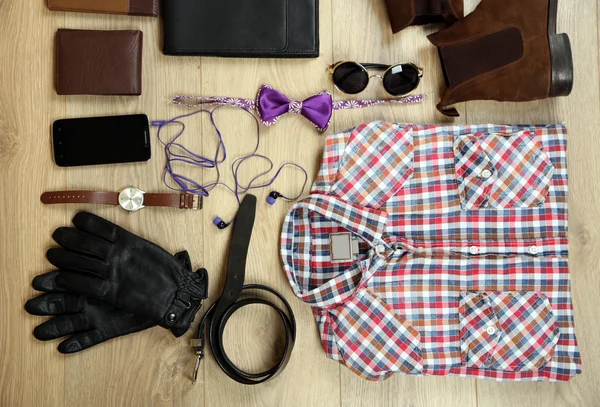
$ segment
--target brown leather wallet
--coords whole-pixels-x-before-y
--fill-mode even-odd
[[[70,11],[83,12],[132,15],[143,16],[158,16],[158,0],[47,0],[47,6],[50,10],[57,11]]]
[[[142,91],[142,56],[143,32],[136,30],[108,31],[58,29],[56,36],[56,90],[58,95],[75,95],[79,94],[100,95],[140,95]]]

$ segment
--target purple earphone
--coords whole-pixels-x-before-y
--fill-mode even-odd
[[[166,163],[163,175],[163,182],[169,189],[209,197],[209,192],[218,186],[224,187],[235,195],[239,206],[244,194],[252,190],[260,189],[273,185],[283,169],[289,166],[300,170],[304,175],[304,181],[300,192],[296,197],[288,198],[276,191],[272,191],[267,198],[268,205],[273,205],[278,197],[291,201],[298,199],[303,193],[308,180],[308,174],[302,167],[294,163],[287,162],[281,165],[271,178],[259,183],[258,178],[268,175],[274,168],[273,162],[267,157],[257,153],[260,145],[260,125],[258,119],[248,110],[242,107],[237,106],[251,116],[256,122],[257,136],[257,141],[253,151],[249,154],[235,159],[231,166],[235,186],[231,187],[220,181],[221,172],[218,166],[226,160],[227,152],[223,138],[215,120],[215,111],[227,106],[219,106],[211,110],[200,109],[194,112],[178,116],[166,121],[153,121],[152,125],[158,128],[157,136],[160,142],[165,147]],[[191,151],[178,141],[185,131],[185,124],[180,120],[200,113],[208,113],[218,138],[218,145],[214,158],[204,157]],[[183,163],[206,169],[214,169],[217,174],[217,179],[209,184],[203,185],[174,171],[173,163]],[[242,164],[252,158],[264,159],[268,164],[268,169],[258,174],[249,181],[247,185],[241,185],[238,176]],[[181,125],[181,130],[169,141],[162,140],[161,131],[164,126],[172,124]],[[213,224],[220,229],[226,229],[231,222],[226,222],[218,216],[213,219]],[[168,178],[177,185],[168,182]]]

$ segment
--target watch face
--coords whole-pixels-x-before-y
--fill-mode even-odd
[[[144,193],[140,190],[133,187],[129,187],[120,192],[119,197],[119,205],[124,209],[131,212],[136,211],[142,208],[144,199]]]

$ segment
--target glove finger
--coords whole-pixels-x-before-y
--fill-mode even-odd
[[[50,340],[86,330],[90,328],[86,317],[82,312],[77,314],[65,315],[56,316],[34,328],[34,336],[39,340]]]
[[[102,299],[105,289],[106,281],[98,278],[76,273],[62,272],[57,275],[56,280],[57,284],[68,291],[100,299]]]
[[[175,254],[174,257],[175,257],[183,264],[186,269],[186,270],[191,271],[192,269],[191,259],[186,249]]]
[[[80,301],[81,296],[69,293],[48,293],[29,300],[25,303],[25,310],[32,315],[50,315],[71,314],[79,312],[83,310],[83,307]]]
[[[62,270],[66,270],[78,272],[86,274],[92,274],[98,277],[106,276],[108,268],[108,265],[102,261],[92,257],[86,256],[59,248],[52,248],[47,251],[46,256],[50,263]]]
[[[78,229],[107,240],[112,243],[116,241],[118,233],[118,226],[100,217],[87,212],[80,212],[75,215],[72,221],[77,228]]]
[[[62,342],[58,346],[58,350],[60,353],[67,354],[78,352],[86,349],[97,344],[104,342],[111,338],[106,338],[102,336],[98,330],[94,329],[89,331],[79,333],[72,336]]]
[[[35,290],[45,292],[62,292],[65,290],[61,287],[59,287],[55,280],[59,272],[58,269],[54,271],[48,272],[41,275],[35,277],[32,282],[32,286]]]
[[[72,252],[75,252],[86,256],[90,256],[104,260],[108,255],[112,247],[112,245],[105,240],[83,231],[73,228],[65,227],[61,227],[56,229],[52,237],[60,246]]]

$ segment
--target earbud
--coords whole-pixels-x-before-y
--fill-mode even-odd
[[[276,200],[283,195],[276,191],[272,191],[269,195],[266,200],[269,205],[271,205],[275,204]]]
[[[229,225],[229,224],[224,222],[220,217],[216,217],[213,219],[213,223],[217,228],[222,230],[223,229],[227,228]]]
[[[276,200],[281,197],[285,198],[283,195],[276,191],[272,191],[269,195],[266,200],[269,205],[271,205],[275,204]],[[224,221],[219,217],[215,217],[213,220],[213,224],[219,229],[224,229],[226,228],[231,224]]]

